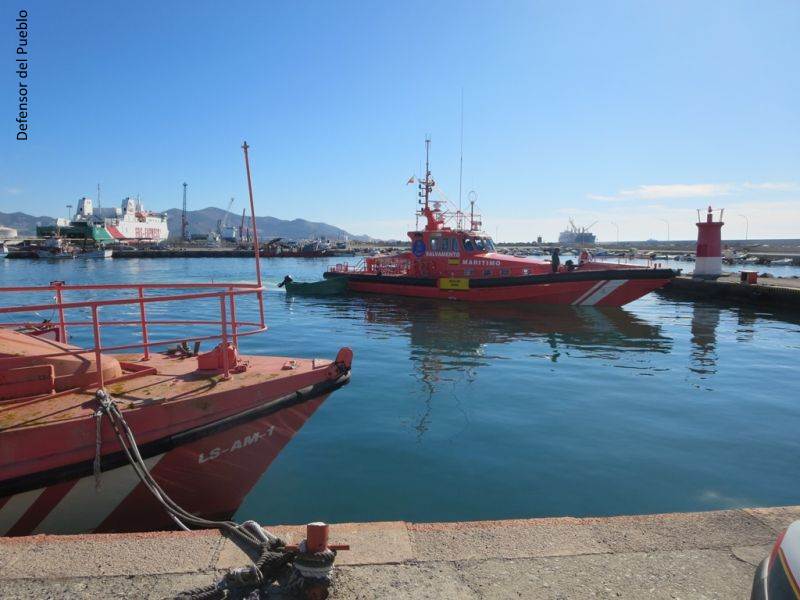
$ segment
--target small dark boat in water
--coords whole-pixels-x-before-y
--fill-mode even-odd
[[[284,287],[287,293],[294,295],[321,296],[336,295],[345,293],[348,289],[347,281],[343,279],[330,279],[314,282],[294,282],[288,274],[277,287]]]

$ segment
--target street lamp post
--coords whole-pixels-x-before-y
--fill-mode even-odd
[[[745,219],[746,226],[745,237],[745,241],[748,241],[749,237],[749,219],[746,215],[740,214],[739,216]]]
[[[666,224],[667,238],[667,242],[671,241],[670,240],[670,232],[669,221],[665,219],[662,218],[658,219]]]
[[[71,212],[72,206],[71,204],[67,204],[66,206],[67,210],[67,220],[68,222],[71,218]]]
[[[618,245],[620,240],[620,235],[619,233],[620,229],[618,224],[615,222],[611,222],[611,224],[615,227],[616,231],[616,241]]]

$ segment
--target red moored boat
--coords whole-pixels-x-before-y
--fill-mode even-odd
[[[229,519],[271,462],[331,392],[348,382],[353,352],[343,347],[334,360],[239,355],[239,339],[266,330],[259,265],[256,257],[257,283],[244,284],[223,283],[108,285],[66,285],[58,281],[48,286],[0,288],[0,315],[17,315],[0,327],[0,535],[125,531],[173,528],[175,523],[133,467],[108,407],[111,403],[135,436],[141,459],[158,485],[178,506],[203,518]],[[209,310],[197,305],[210,302],[219,319],[148,318],[171,307],[183,314]],[[58,317],[49,328],[33,327],[18,316],[51,309]],[[56,301],[9,307],[8,297],[28,297],[43,293]],[[142,338],[134,343],[113,343],[114,331],[132,326]],[[84,348],[66,343],[68,334],[77,338],[82,330],[94,341]],[[245,299],[258,317],[241,320]],[[220,340],[207,352],[199,352],[199,343]],[[103,299],[67,301],[89,295]],[[180,333],[165,339],[164,328]],[[168,353],[155,350],[172,346]]]
[[[411,242],[411,251],[391,256],[366,258],[362,266],[336,264],[324,274],[324,278],[346,278],[350,291],[471,301],[515,301],[546,304],[621,306],[663,286],[678,273],[674,270],[631,265],[596,262],[587,257],[576,264],[566,263],[554,269],[551,263],[539,260],[509,256],[496,252],[492,238],[480,232],[481,224],[473,209],[468,217],[459,211],[444,211],[440,202],[432,202],[430,197],[435,185],[426,156],[426,176],[419,184],[422,207],[418,214],[425,219],[425,230],[407,232]]]

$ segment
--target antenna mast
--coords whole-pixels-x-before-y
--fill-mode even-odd
[[[425,202],[424,206],[427,211],[429,207],[429,198],[431,190],[430,179],[429,158],[430,138],[426,138],[425,142],[426,148],[426,158],[424,192],[424,196]]]
[[[474,208],[475,200],[471,198],[470,203],[470,226],[471,230],[474,230]]]
[[[183,199],[182,204],[181,227],[181,236],[184,241],[188,241],[188,227],[187,204],[187,183],[183,182]]]
[[[462,191],[463,169],[463,141],[464,119],[464,101],[463,86],[461,92],[461,106],[460,129],[460,151],[459,174],[459,200],[458,209],[457,228],[461,230],[462,226],[461,221],[463,217],[462,212]]]
[[[441,229],[443,222],[439,207],[439,203],[434,201],[434,208],[430,209],[430,196],[432,191],[436,184],[431,175],[429,159],[430,143],[430,138],[426,137],[425,143],[426,147],[425,178],[419,182],[418,202],[424,206],[416,213],[417,217],[424,216],[427,224],[425,229],[432,230],[436,230]]]

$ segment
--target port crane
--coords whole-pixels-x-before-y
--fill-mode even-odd
[[[181,214],[181,237],[184,242],[189,240],[188,224],[187,205],[187,185],[188,185],[185,181],[182,185],[183,185],[182,211]]]
[[[217,223],[217,233],[221,239],[229,240],[235,241],[237,236],[236,227],[234,226],[229,227],[228,222],[230,211],[234,202],[234,198],[232,197],[229,202],[222,218]]]
[[[574,222],[574,220],[570,217],[569,222],[571,226],[571,232],[578,234],[585,234],[589,232],[592,227],[598,223],[597,219],[589,225],[585,227],[577,227]]]

